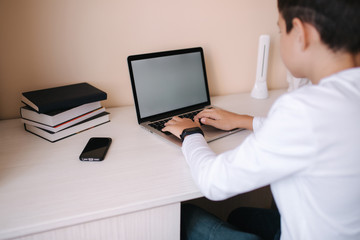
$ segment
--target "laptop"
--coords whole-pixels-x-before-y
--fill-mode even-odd
[[[133,93],[138,123],[145,129],[166,139],[173,143],[181,146],[181,140],[168,132],[165,133],[161,131],[167,121],[176,116],[192,118],[198,113],[206,108],[212,108],[210,100],[204,57],[204,53],[201,47],[143,54],[129,56],[127,60]],[[236,129],[229,131],[220,130],[210,126],[202,125],[201,127],[204,132],[204,136],[207,142],[210,142],[236,132],[241,129]]]

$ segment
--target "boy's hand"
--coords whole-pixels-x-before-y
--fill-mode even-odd
[[[196,127],[199,127],[200,125],[201,124],[197,121],[195,121],[195,122],[190,119],[186,118],[182,118],[175,116],[165,124],[165,127],[161,130],[164,132],[168,131],[177,137],[180,138],[180,136],[184,129]]]
[[[197,115],[196,115],[194,119],[196,122],[199,121],[203,124],[205,125],[209,125],[222,130],[230,130],[238,128],[245,128],[251,130],[252,130],[252,123],[253,117],[246,115],[241,115],[220,109],[217,109],[213,108],[211,109],[206,109],[201,112]]]

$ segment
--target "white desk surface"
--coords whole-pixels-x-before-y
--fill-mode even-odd
[[[0,121],[0,239],[16,237],[34,233],[110,217],[197,198],[202,196],[193,182],[180,148],[163,140],[139,127],[137,123],[134,105],[129,107],[109,108],[111,122],[60,141],[55,143],[51,143],[25,131],[20,119]],[[256,115],[265,116],[273,101],[285,91],[280,89],[269,92],[270,96],[267,100],[256,100],[251,98],[248,93],[216,97],[212,97],[212,104],[234,112]],[[113,141],[105,160],[101,162],[81,162],[78,158],[89,137],[104,136],[111,137]],[[216,152],[222,152],[237,146],[251,132],[243,131],[209,144]]]

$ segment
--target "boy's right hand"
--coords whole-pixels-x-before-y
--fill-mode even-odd
[[[251,130],[252,130],[252,123],[253,117],[246,115],[242,115],[223,110],[221,109],[212,108],[210,109],[206,109],[201,112],[195,116],[194,121],[199,121],[203,124],[205,125],[209,125],[222,130],[230,130],[238,128],[245,128]]]

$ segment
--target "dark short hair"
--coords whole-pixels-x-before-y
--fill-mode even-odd
[[[320,35],[322,42],[326,44],[332,51],[344,50],[351,53],[356,54],[360,52],[360,0],[278,0],[278,9],[285,21],[287,34],[293,29],[292,21],[294,18],[298,18],[303,22],[310,23],[316,28]]]

